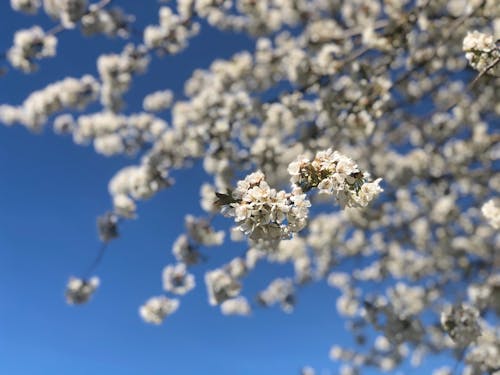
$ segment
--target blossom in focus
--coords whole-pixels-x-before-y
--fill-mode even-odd
[[[236,227],[254,240],[262,240],[270,243],[274,243],[280,240],[289,238],[292,232],[297,232],[305,227],[310,203],[300,189],[296,189],[289,193],[271,188],[265,180],[265,176],[260,170],[247,176],[244,180],[238,181],[236,189],[229,194],[218,194],[219,200],[224,215],[233,217],[238,226]]]
[[[381,179],[379,178],[372,182],[368,182],[369,174],[361,171],[356,163],[351,159],[337,151],[328,148],[327,150],[318,152],[312,161],[305,157],[301,157],[289,164],[288,171],[291,177],[289,182],[299,187],[306,192],[314,188],[318,188],[320,193],[322,193],[335,196],[342,207],[366,207],[377,195],[383,191],[379,186]]]
[[[463,41],[463,49],[466,53],[465,56],[469,63],[475,70],[482,71],[495,61],[497,61],[496,65],[490,69],[487,73],[496,76],[500,75],[500,51],[495,42],[493,35],[480,32],[476,30],[472,32],[468,32]]]

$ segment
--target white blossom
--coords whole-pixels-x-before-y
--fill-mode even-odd
[[[44,8],[45,12],[52,17],[61,21],[61,24],[67,28],[73,28],[75,25],[87,11],[87,0],[43,0]]]
[[[295,304],[295,291],[293,285],[292,279],[285,279],[279,278],[274,280],[270,283],[266,289],[259,293],[258,297],[258,301],[265,306],[270,306],[276,303],[279,303],[284,312],[290,313],[293,311]]]
[[[145,111],[156,112],[162,111],[170,107],[172,103],[173,99],[173,93],[169,89],[164,91],[157,91],[146,96],[143,101],[143,107]]]
[[[162,323],[167,316],[172,314],[178,309],[179,305],[179,300],[175,299],[170,299],[163,296],[153,297],[148,300],[140,307],[139,312],[140,315],[143,320],[148,323],[158,325]]]
[[[14,45],[7,51],[7,57],[12,66],[21,70],[27,73],[32,72],[38,67],[33,60],[55,56],[56,52],[57,40],[54,35],[47,34],[38,26],[31,27],[33,28],[17,31],[14,36]]]
[[[465,305],[460,305],[449,308],[448,310],[441,313],[441,324],[444,329],[458,346],[465,346],[477,340],[481,333],[481,329],[478,321],[479,315],[478,311],[473,307]]]
[[[234,217],[239,229],[253,239],[266,241],[272,244],[279,240],[289,238],[292,232],[300,231],[305,226],[310,203],[300,189],[293,190],[291,194],[273,189],[268,185],[262,172],[258,171],[249,175],[245,179],[238,182],[236,189],[228,196],[221,199],[229,200],[221,203],[226,206],[222,209],[225,215]]]
[[[217,305],[222,303],[225,301],[235,297],[239,295],[241,288],[241,284],[234,278],[226,272],[217,268],[216,270],[210,271],[205,274],[205,283],[207,288],[209,301],[210,305]]]
[[[227,315],[239,315],[246,316],[251,313],[251,309],[249,304],[247,300],[243,297],[236,297],[236,298],[225,300],[221,305],[221,310],[222,314]]]
[[[500,229],[500,204],[499,204],[493,199],[492,199],[483,204],[483,205],[481,209],[482,213],[486,219],[487,219],[492,227],[496,229]]]
[[[30,14],[36,14],[41,5],[41,1],[39,0],[10,0],[11,6],[14,10],[19,11]]]
[[[191,290],[195,287],[195,280],[193,275],[188,273],[186,269],[186,265],[182,263],[179,263],[175,265],[169,265],[164,268],[163,273],[163,287],[165,290],[174,294],[181,295],[185,294]]]
[[[499,75],[500,73],[500,64],[498,62],[500,58],[500,51],[495,42],[493,35],[480,32],[476,30],[472,32],[468,32],[463,41],[463,49],[466,53],[465,56],[471,66],[478,71],[482,71],[495,61],[497,61],[497,64],[492,69],[488,71],[488,74]]]
[[[66,287],[66,291],[65,294],[67,303],[71,305],[80,304],[86,303],[91,297],[97,288],[99,286],[100,282],[99,278],[94,276],[87,280],[74,277],[70,277]]]

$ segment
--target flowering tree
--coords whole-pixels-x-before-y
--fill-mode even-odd
[[[103,245],[88,274],[70,278],[65,295],[69,304],[86,303],[100,283],[95,271],[110,241],[118,237],[119,221],[137,218],[137,202],[151,197],[175,183],[172,174],[198,160],[211,178],[199,188],[204,217],[185,216],[186,233],[180,234],[172,247],[175,263],[165,266],[162,277],[166,295],[149,298],[139,310],[144,321],[158,325],[178,308],[181,297],[197,285],[190,269],[205,260],[204,247],[221,245],[225,241],[241,241],[248,251],[225,264],[210,264],[204,279],[210,305],[219,306],[223,314],[247,315],[258,306],[280,305],[285,312],[293,311],[298,288],[308,283],[325,281],[342,292],[337,302],[338,312],[346,318],[359,346],[350,349],[332,346],[331,359],[343,361],[342,374],[357,374],[369,366],[388,372],[409,361],[416,367],[426,354],[449,354],[463,364],[462,375],[500,374],[500,235],[500,177],[498,173],[500,110],[500,48],[494,37],[500,37],[500,1],[491,0],[183,0],[159,6],[158,21],[138,31],[133,24],[134,17],[117,7],[119,0],[11,0],[12,10],[32,14],[42,10],[55,21],[51,30],[35,26],[14,32],[12,46],[5,51],[3,75],[16,68],[28,74],[44,67],[40,60],[56,56],[57,41],[67,33],[100,34],[130,40],[121,53],[103,53],[97,60],[98,76],[68,77],[30,93],[21,104],[0,104],[0,122],[6,125],[20,124],[36,132],[50,123],[57,134],[70,134],[77,145],[93,144],[95,151],[108,157],[119,154],[142,155],[135,164],[118,171],[109,184],[113,208],[98,219],[98,229]],[[134,76],[146,73],[151,59],[169,58],[188,47],[189,40],[208,27],[252,36],[254,48],[213,62],[207,70],[195,70],[180,94],[167,89],[145,96],[142,113],[126,113],[123,96],[132,89]],[[277,278],[251,302],[242,291],[243,279],[263,261],[294,264],[295,275]],[[228,230],[214,230],[211,220],[218,215],[227,216]],[[439,367],[433,374],[452,374],[456,369]],[[103,108],[90,114],[88,106],[98,101]],[[167,124],[165,110],[170,110],[171,124]],[[313,368],[304,368],[303,374],[314,374]]]

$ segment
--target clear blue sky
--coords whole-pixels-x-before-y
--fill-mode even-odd
[[[182,228],[184,213],[201,213],[198,202],[198,191],[203,178],[200,168],[174,174],[178,184],[139,206],[139,219],[121,225],[122,237],[112,244],[98,271],[102,284],[88,305],[76,307],[66,306],[63,295],[65,284],[71,274],[80,274],[93,259],[99,245],[95,229],[95,218],[111,206],[106,186],[109,178],[121,167],[134,161],[126,158],[106,158],[95,154],[91,148],[75,146],[70,138],[55,136],[49,128],[41,135],[35,136],[22,127],[0,126],[0,375],[212,375],[273,375],[298,374],[300,367],[307,364],[335,373],[338,366],[328,359],[328,350],[333,343],[351,343],[335,310],[336,292],[322,284],[310,286],[300,292],[298,305],[294,314],[288,315],[277,309],[258,310],[249,318],[223,317],[217,308],[208,307],[202,273],[243,252],[241,247],[210,248],[205,252],[210,258],[208,264],[194,269],[198,287],[182,299],[180,309],[159,327],[143,324],[138,315],[138,307],[150,296],[161,294],[161,270],[166,264],[174,262],[170,247]],[[95,59],[101,51],[120,51],[125,42],[102,37],[82,38],[76,30],[60,34],[57,58],[44,60],[38,73],[29,76],[15,71],[0,79],[0,103],[18,104],[32,91],[67,76],[78,77],[86,73],[96,74]],[[216,57],[226,57],[251,45],[251,41],[244,36],[226,35],[205,29],[192,43],[188,50],[175,58],[153,59],[149,73],[136,79],[128,97],[128,111],[138,111],[143,95],[155,90],[169,88],[178,93],[194,68],[205,67]],[[53,24],[45,16],[29,17],[12,12],[7,0],[0,1],[0,51],[11,45],[14,30],[37,23],[48,29]],[[137,16],[136,28],[157,21],[157,1],[120,0],[115,2]],[[263,266],[245,282],[244,294],[251,297],[277,275],[291,275],[290,268]]]

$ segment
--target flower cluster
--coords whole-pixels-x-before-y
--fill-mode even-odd
[[[7,124],[21,123],[25,125],[32,130],[40,130],[47,120],[51,115],[65,109],[77,109],[82,110],[89,104],[97,99],[100,88],[100,85],[96,79],[88,74],[80,78],[67,78],[49,85],[43,89],[34,92],[25,99],[21,106],[0,105],[0,120]]]
[[[466,52],[465,56],[471,66],[478,71],[482,71],[488,67],[496,61],[496,65],[486,73],[498,76],[500,73],[500,49],[495,43],[493,35],[480,32],[476,30],[472,32],[468,32],[463,41],[463,50]]]
[[[174,266],[170,265],[166,266],[163,271],[163,287],[165,290],[174,294],[181,295],[185,294],[195,287],[195,280],[193,275],[188,273],[186,269],[186,265],[183,263],[179,263]]]
[[[320,193],[334,195],[342,207],[366,207],[382,190],[379,185],[381,180],[380,178],[372,182],[366,182],[370,174],[361,171],[353,160],[338,152],[328,148],[328,150],[318,152],[312,161],[305,157],[301,157],[289,164],[288,171],[291,176],[290,180],[292,184],[297,186],[306,192],[314,188],[318,188]]]
[[[73,126],[73,137],[76,144],[86,144],[93,140],[95,152],[108,156],[124,153],[132,154],[135,152],[147,142],[153,142],[166,130],[167,126],[166,122],[154,116],[144,112],[128,116],[118,115],[110,111],[105,111],[78,117],[76,126]]]
[[[132,166],[122,170],[113,177],[109,184],[109,190],[112,196],[116,211],[124,217],[133,217],[135,212],[135,204],[133,200],[146,199],[150,197],[159,190],[172,184],[172,182],[168,177],[167,171],[160,171],[153,167],[145,165],[139,166]]]
[[[279,278],[274,280],[270,283],[266,289],[259,293],[257,298],[259,303],[265,306],[270,306],[274,304],[279,303],[284,312],[291,313],[293,310],[296,302],[295,291],[292,280],[287,278],[283,279]]]
[[[150,60],[147,50],[144,46],[137,47],[129,43],[120,54],[104,54],[99,57],[97,61],[97,65],[100,77],[102,81],[101,98],[101,103],[106,107],[114,111],[120,109],[123,104],[121,96],[129,89],[133,74],[145,73]]]
[[[249,175],[245,179],[238,182],[236,189],[228,194],[218,194],[219,200],[223,213],[227,216],[234,217],[239,229],[252,239],[275,243],[280,240],[289,238],[292,233],[299,231],[305,227],[310,203],[300,189],[295,189],[290,193],[275,190],[268,185],[262,172],[258,171]]]
[[[153,112],[157,112],[162,111],[170,107],[172,103],[173,99],[173,95],[172,91],[168,90],[162,91],[157,91],[150,94],[145,97],[143,101],[143,107],[145,111]]]
[[[241,285],[237,279],[233,277],[227,272],[220,269],[216,269],[205,274],[205,285],[206,283],[209,299],[209,303],[212,305],[218,305],[230,299],[238,296],[241,290]]]
[[[482,310],[489,308],[493,310],[497,315],[500,315],[500,273],[497,273],[488,277],[483,283],[474,284],[470,285],[467,292],[470,300],[478,308]]]
[[[200,259],[200,254],[195,246],[191,244],[187,235],[181,234],[176,240],[173,245],[172,252],[177,261],[190,265],[198,263]]]
[[[244,297],[235,297],[237,298],[228,299],[221,303],[221,310],[222,314],[227,315],[233,315],[248,316],[251,312],[251,308],[246,298]]]
[[[482,213],[484,216],[489,222],[492,227],[496,229],[500,229],[500,204],[494,199],[492,199],[483,204],[483,205],[481,209]]]
[[[144,43],[148,48],[156,50],[160,54],[174,54],[178,53],[187,47],[189,38],[197,34],[200,27],[196,23],[192,24],[187,20],[176,14],[168,7],[161,7],[159,11],[159,25],[151,25],[146,27],[144,31]]]
[[[77,278],[71,276],[67,284],[65,294],[67,303],[71,305],[78,304],[82,304],[87,302],[93,294],[99,285],[100,282],[98,277],[93,277],[88,280]]]
[[[34,14],[37,12],[41,5],[41,0],[10,0],[11,7],[15,10],[30,14]]]
[[[145,322],[158,325],[162,323],[167,316],[172,314],[178,309],[179,305],[179,301],[176,299],[170,299],[164,296],[160,296],[158,297],[153,297],[149,299],[140,307],[139,312],[140,316]]]
[[[63,26],[67,28],[71,28],[75,27],[75,25],[87,11],[87,7],[88,3],[87,0],[44,0],[44,8],[45,12],[53,18],[59,20]]]
[[[466,346],[473,342],[475,342],[481,334],[481,328],[478,321],[479,315],[478,310],[473,307],[465,305],[458,305],[450,308],[446,311],[443,311],[441,315],[441,324],[443,328],[458,346]]]
[[[134,16],[125,14],[120,8],[116,7],[109,9],[96,8],[96,5],[91,5],[88,12],[83,15],[81,19],[81,28],[84,35],[104,34],[110,36],[117,36],[127,38],[130,33],[130,24],[135,18]]]
[[[224,231],[215,231],[206,220],[201,218],[197,218],[191,215],[187,215],[185,218],[185,224],[187,231],[188,236],[196,243],[205,246],[210,246],[219,245],[223,243],[224,237]]]
[[[14,36],[14,45],[7,51],[7,57],[12,66],[27,73],[35,71],[37,66],[34,60],[49,57],[55,56],[56,52],[57,40],[54,35],[47,34],[38,26],[34,26],[28,29],[17,31]]]

